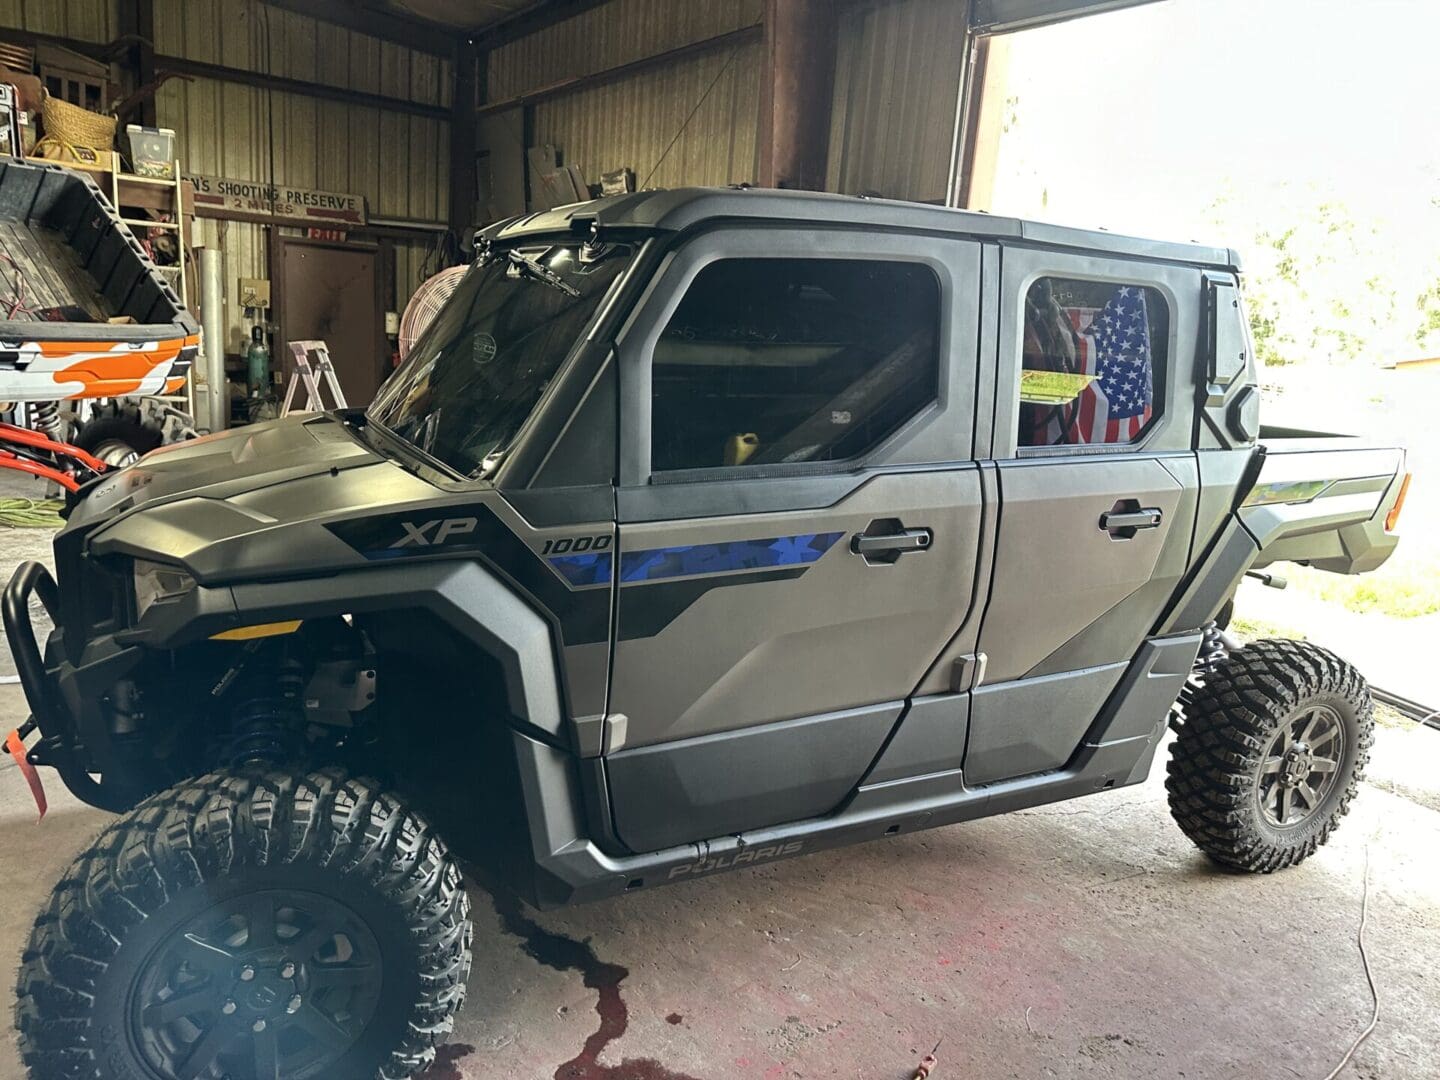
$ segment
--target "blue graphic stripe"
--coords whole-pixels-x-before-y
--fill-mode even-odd
[[[553,557],[548,560],[550,564],[571,586],[584,586],[610,584],[612,574],[612,557],[609,551],[598,553],[590,553]]]
[[[832,532],[699,545],[662,548],[622,553],[620,559],[620,582],[625,583],[642,582],[742,570],[750,570],[809,564],[818,560],[844,533]]]

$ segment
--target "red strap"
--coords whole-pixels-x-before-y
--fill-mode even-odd
[[[41,822],[49,809],[41,779],[33,765],[29,762],[24,744],[18,730],[12,730],[6,741],[6,748],[20,769],[27,782],[38,809]]]

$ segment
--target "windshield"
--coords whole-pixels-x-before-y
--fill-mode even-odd
[[[366,415],[460,475],[479,476],[492,469],[511,443],[593,317],[602,299],[630,260],[632,248],[620,245],[584,249],[578,244],[546,244],[490,254],[469,272],[404,363],[388,380]]]

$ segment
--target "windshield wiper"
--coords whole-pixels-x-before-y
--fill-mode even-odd
[[[582,295],[579,290],[565,280],[557,273],[541,264],[535,257],[523,255],[518,250],[511,250],[508,254],[511,267],[531,278],[558,290],[573,298],[578,298]]]

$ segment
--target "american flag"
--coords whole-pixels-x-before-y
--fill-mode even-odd
[[[1153,415],[1152,352],[1145,289],[1121,285],[1101,309],[1068,308],[1064,311],[1076,333],[1077,373],[1097,376],[1070,407],[1055,410],[1049,421],[1049,443],[1123,444],[1132,441]]]

